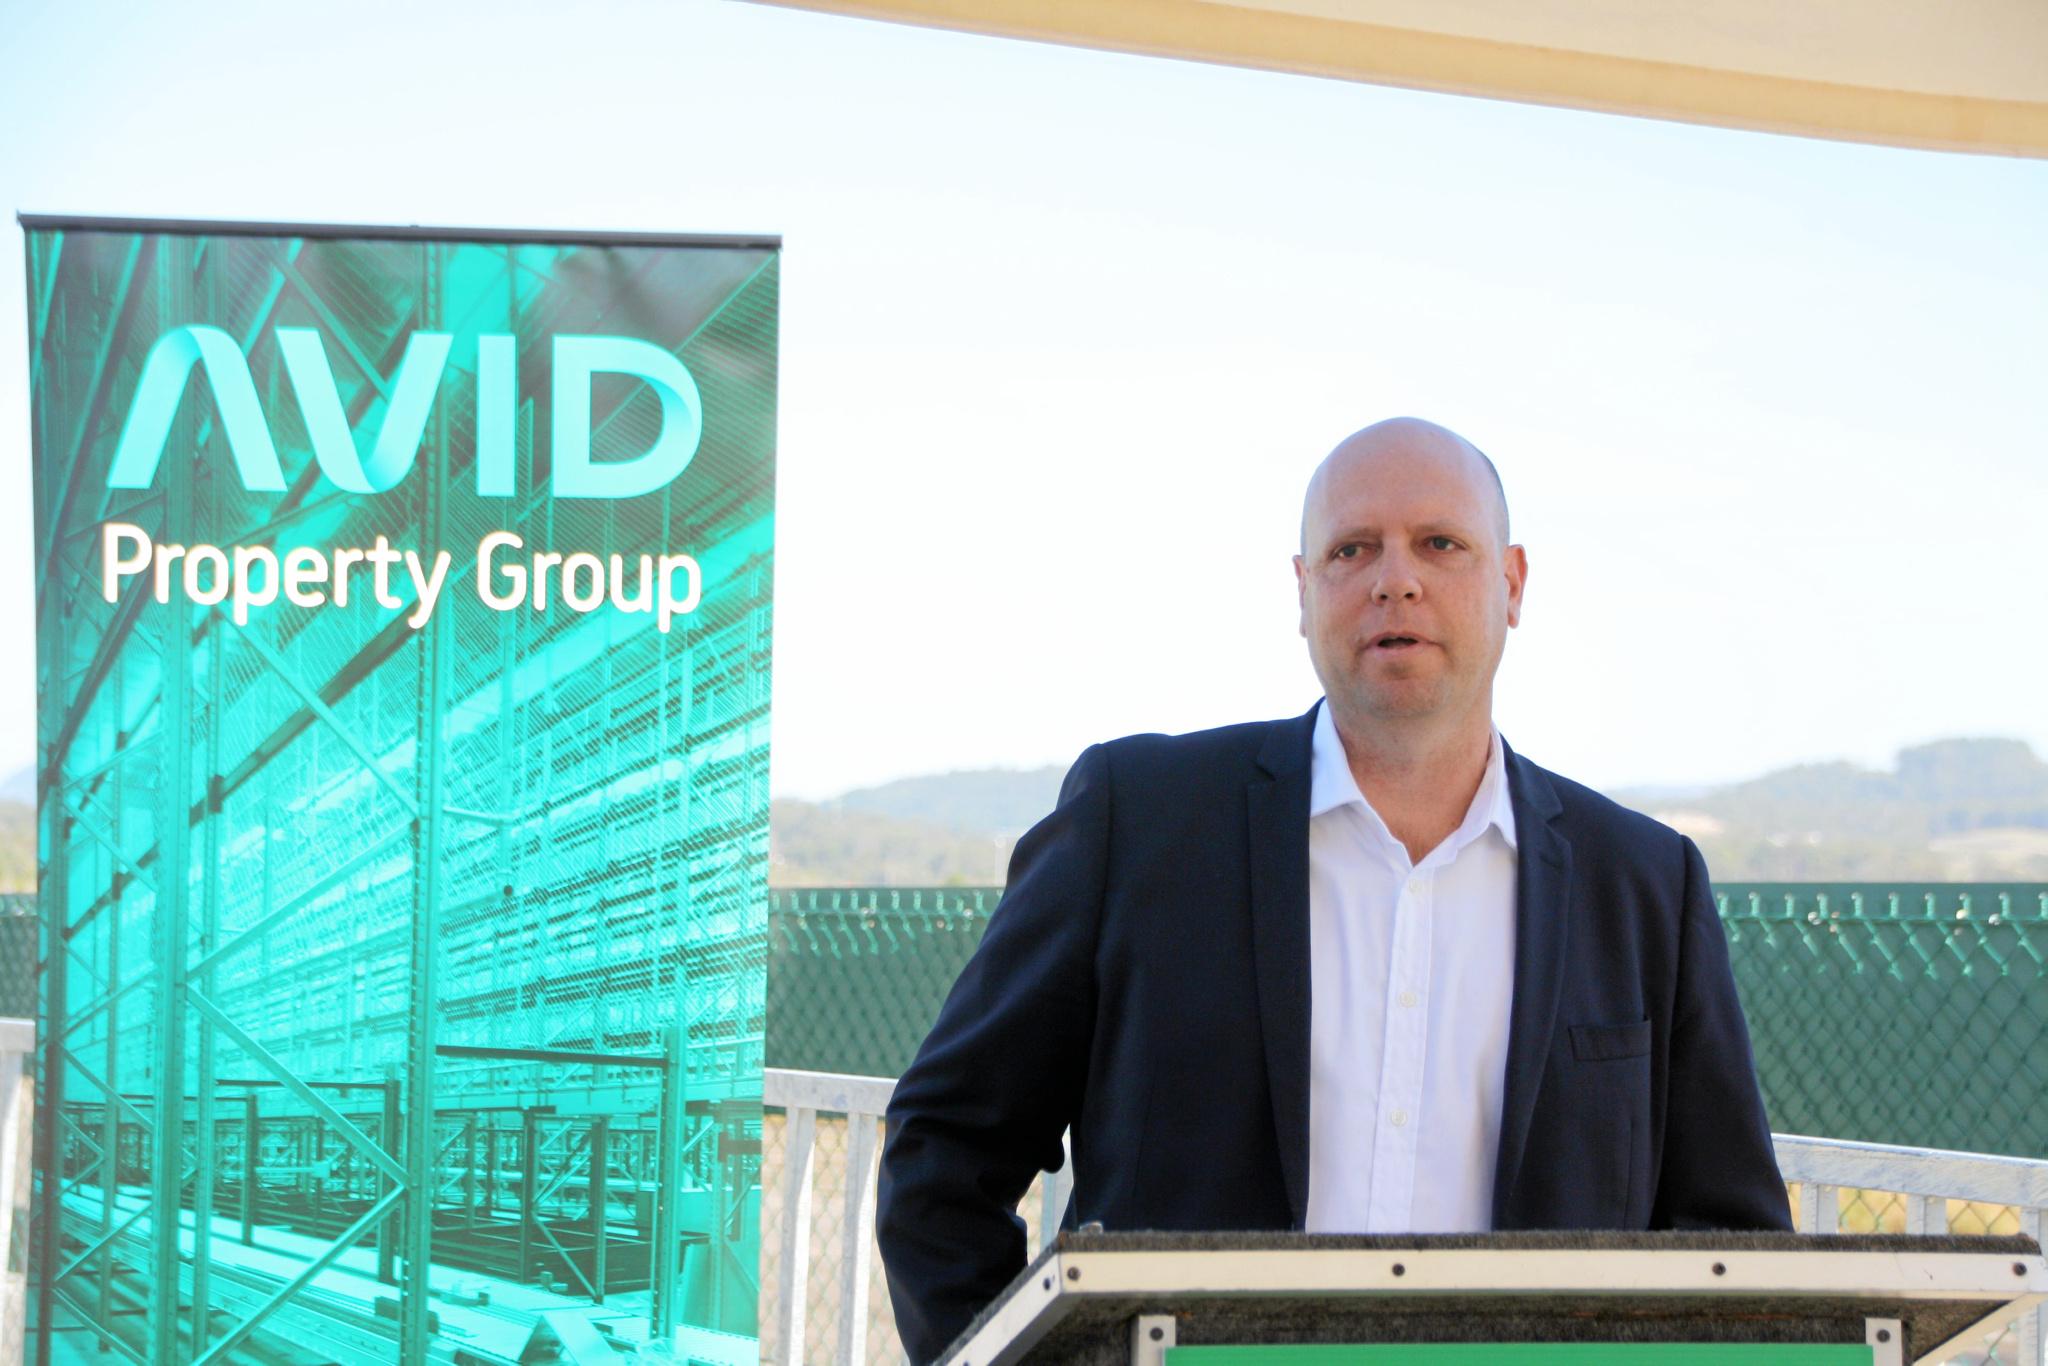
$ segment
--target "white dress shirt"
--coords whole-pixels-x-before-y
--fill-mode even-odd
[[[1489,1231],[1502,1106],[1514,959],[1516,835],[1500,737],[1494,731],[1483,778],[1459,827],[1417,865],[1360,793],[1326,702],[1315,719],[1309,822],[1311,1009],[1309,1188],[1306,1227],[1314,1232]]]

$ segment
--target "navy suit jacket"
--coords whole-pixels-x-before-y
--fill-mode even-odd
[[[1111,1230],[1301,1229],[1307,1202],[1310,1008],[1308,835],[1313,709],[1305,716],[1178,736],[1139,735],[1090,748],[1067,775],[1056,809],[1017,844],[1004,897],[891,1103],[878,1192],[877,1234],[905,1347],[915,1362],[933,1360],[1025,1264],[1025,1233],[1014,1210],[1035,1174],[1061,1165],[1061,1134],[1070,1128],[1075,1180],[1066,1223],[1098,1221]],[[1751,1051],[1703,861],[1689,838],[1508,752],[1505,760],[1518,837],[1514,981],[1493,1212],[1495,1229],[1790,1228],[1789,1209],[1754,1076]]]

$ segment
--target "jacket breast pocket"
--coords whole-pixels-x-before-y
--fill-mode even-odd
[[[1637,1022],[1617,1024],[1582,1024],[1569,1026],[1570,1047],[1577,1061],[1595,1061],[1616,1060],[1646,1055],[1651,1051],[1652,1027],[1648,1018]]]

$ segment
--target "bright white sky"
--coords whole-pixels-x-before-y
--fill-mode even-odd
[[[1600,786],[1727,779],[1806,759],[1887,760],[1900,745],[1952,734],[2018,735],[2048,754],[2048,624],[2042,548],[2048,517],[2048,163],[1910,152],[1705,129],[951,35],[751,6],[697,2],[433,5],[376,1],[324,12],[281,6],[0,5],[0,208],[74,214],[780,233],[785,239],[774,788],[803,797],[943,768],[1064,762],[1093,739],[1299,712],[1317,695],[1296,628],[1290,565],[1302,481],[1336,439],[1379,416],[1415,412],[1464,431],[1498,461],[1532,565],[1528,607],[1497,688],[1500,727],[1531,758]],[[0,232],[1,638],[19,643],[0,685],[0,768],[34,756],[28,430],[20,233]]]

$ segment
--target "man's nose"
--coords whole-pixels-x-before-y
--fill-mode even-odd
[[[1380,573],[1374,585],[1374,601],[1384,603],[1396,600],[1410,601],[1420,599],[1421,584],[1412,559],[1403,553],[1387,553],[1380,562]]]

